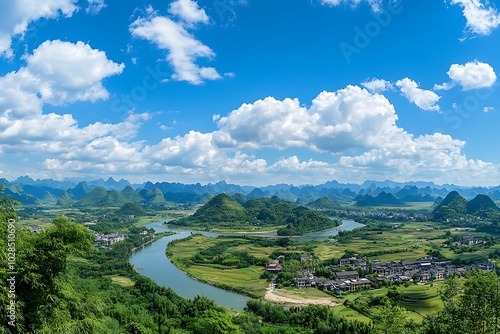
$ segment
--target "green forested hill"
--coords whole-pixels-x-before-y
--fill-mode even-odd
[[[324,196],[308,204],[307,206],[311,208],[318,209],[331,209],[338,208],[339,206],[327,196]]]
[[[74,203],[74,201],[70,198],[69,194],[65,191],[63,191],[63,192],[57,201],[56,205],[64,207],[71,207]]]
[[[81,200],[76,203],[77,206],[88,207],[95,207],[99,206],[110,207],[119,207],[123,205],[129,201],[123,197],[121,193],[115,190],[107,191],[102,187],[97,187],[85,195]]]
[[[130,202],[132,202],[138,204],[144,201],[144,199],[130,186],[126,186],[121,192],[122,196]]]
[[[145,189],[140,190],[138,194],[144,199],[146,203],[155,205],[156,204],[165,204],[167,203],[162,192],[157,187],[152,190],[147,189],[143,188]]]
[[[381,193],[376,196],[372,196],[368,194],[363,196],[359,196],[355,198],[357,206],[373,206],[396,205],[401,205],[405,203],[393,195],[393,194],[382,191]]]
[[[491,199],[488,195],[478,195],[472,200],[468,201],[457,192],[456,191],[452,191],[437,205],[433,212],[433,220],[437,220],[456,219],[464,216],[468,214],[477,215],[487,215],[490,213],[500,211],[500,210]]]
[[[239,223],[245,222],[246,218],[245,209],[228,194],[223,193],[213,197],[209,201],[193,214],[192,218],[197,221],[204,222],[212,222],[216,223],[233,221]]]
[[[305,233],[313,232],[322,230],[336,226],[339,226],[341,222],[338,220],[332,220],[322,214],[301,206],[302,207],[297,207],[292,210],[291,215],[284,221],[287,223],[286,227],[278,229],[277,234],[282,236],[301,235]]]
[[[479,213],[483,211],[498,211],[500,210],[489,196],[479,194],[481,195],[478,195],[473,199],[468,202],[467,203],[467,213],[472,214]]]
[[[207,229],[220,228],[242,230],[247,230],[254,226],[282,227],[277,232],[281,235],[298,235],[309,232],[325,229],[336,226],[341,223],[333,221],[324,215],[304,207],[297,207],[292,203],[281,199],[275,196],[270,198],[266,197],[254,198],[248,200],[242,204],[238,203],[235,199],[227,194],[223,193],[213,197],[203,206],[195,212],[192,216],[175,221],[170,223],[177,225],[190,226]]]
[[[452,191],[437,205],[432,214],[436,214],[440,212],[445,212],[442,210],[451,210],[458,214],[467,214],[467,200],[463,197],[456,191]]]
[[[143,208],[138,205],[134,203],[130,202],[123,205],[118,212],[121,215],[129,216],[130,215],[138,216],[142,216],[146,214],[146,212]]]

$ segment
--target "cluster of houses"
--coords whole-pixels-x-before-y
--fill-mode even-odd
[[[295,288],[317,287],[333,291],[339,294],[369,288],[373,285],[377,285],[385,280],[393,283],[400,282],[427,282],[433,280],[442,280],[451,275],[463,275],[468,271],[473,269],[492,270],[496,268],[494,264],[488,261],[465,266],[458,266],[453,264],[449,261],[437,261],[433,258],[421,258],[413,260],[402,260],[398,262],[383,262],[379,260],[369,260],[354,257],[341,259],[338,266],[329,266],[326,268],[332,270],[333,274],[333,278],[329,280],[323,277],[317,277],[310,271],[303,269],[295,273]],[[281,256],[280,258],[273,261],[266,268],[268,271],[276,273],[280,271],[281,267],[280,262],[285,258]],[[370,278],[361,277],[360,273],[368,275]]]
[[[437,261],[432,258],[421,258],[414,260],[402,260],[398,262],[384,262],[376,260],[371,261],[373,273],[380,277],[394,281],[401,281],[424,282],[432,280],[444,280],[447,276],[458,275],[462,275],[473,269],[491,270],[495,269],[495,265],[488,261],[483,262],[472,265],[462,266],[453,265],[450,261]]]
[[[472,235],[463,235],[465,236],[461,236],[460,241],[458,244],[463,245],[471,246],[483,244],[485,242],[480,238],[476,237]]]
[[[39,233],[44,232],[44,229],[41,227],[34,225],[33,225],[29,227],[31,232],[34,233]]]
[[[331,281],[323,277],[316,277],[310,272],[306,270],[301,270],[296,273],[295,287],[299,288],[312,287],[320,287],[337,292],[338,293],[355,291],[361,289],[365,289],[370,287],[372,283],[368,278],[360,278],[358,271],[352,271],[334,272],[334,277]]]
[[[378,218],[390,220],[416,220],[425,218],[424,214],[415,213],[402,211],[380,211],[358,210],[338,210],[339,214],[346,216],[360,216],[372,218]]]
[[[127,234],[123,233],[119,233],[103,234],[95,232],[94,232],[96,240],[96,244],[100,246],[107,247],[111,246],[112,245],[117,242],[121,241],[127,238],[128,236]]]

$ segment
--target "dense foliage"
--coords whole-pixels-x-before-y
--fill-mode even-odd
[[[146,215],[146,211],[141,207],[135,203],[129,202],[130,203],[125,203],[120,209],[118,212],[119,215],[128,216],[132,215],[133,216],[142,216]]]
[[[488,219],[486,220],[498,219],[500,209],[494,203],[488,195],[478,195],[469,202],[456,191],[452,191],[437,205],[432,214],[433,220],[438,221],[446,221],[463,219],[468,215],[472,215]]]
[[[248,254],[248,253],[239,251],[227,252],[228,248],[240,245],[243,243],[236,240],[234,241],[226,241],[220,242],[206,249],[201,250],[193,256],[192,261],[196,263],[209,263],[222,265],[230,267],[245,268],[254,265],[264,265],[267,263],[266,259],[258,259]]]
[[[240,223],[246,221],[246,216],[244,208],[230,196],[224,193],[212,198],[202,207],[195,212],[192,217],[185,219],[187,220],[191,220],[199,222],[211,222],[215,223],[232,221]]]
[[[339,205],[331,200],[329,197],[325,196],[322,197],[308,204],[307,206],[314,209],[324,210],[327,209],[334,209],[339,207]]]
[[[357,321],[349,321],[334,314],[331,308],[324,306],[310,305],[306,307],[292,307],[286,310],[281,306],[258,300],[250,300],[247,302],[248,310],[259,316],[266,322],[282,324],[288,324],[294,326],[298,326],[311,329],[315,333],[340,333],[367,334],[372,332],[369,324]]]
[[[195,212],[191,217],[187,217],[170,223],[172,224],[186,226],[195,226],[209,229],[219,227],[242,228],[248,228],[252,226],[285,226],[278,229],[278,235],[299,235],[310,232],[318,231],[340,225],[339,220],[332,220],[320,213],[301,206],[297,207],[292,203],[281,199],[275,196],[270,198],[266,197],[254,198],[248,200],[240,204],[245,198],[238,195],[238,201],[226,194],[222,193],[212,198],[202,207]]]
[[[292,211],[288,218],[284,221],[287,225],[283,228],[278,229],[277,234],[281,236],[301,235],[306,233],[318,231],[330,228],[336,226],[340,225],[340,220],[332,220],[325,216],[314,211],[312,211],[304,207],[295,207]]]
[[[469,334],[476,333],[496,333],[500,331],[500,281],[495,272],[476,271],[472,271],[468,276],[466,280],[461,280],[457,277],[452,277],[447,279],[445,287],[441,290],[441,297],[445,306],[443,310],[424,319],[423,328],[424,333],[446,334],[453,333]]]

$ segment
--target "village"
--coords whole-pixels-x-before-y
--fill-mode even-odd
[[[497,267],[490,261],[479,262],[471,265],[456,265],[448,261],[438,261],[434,258],[420,258],[412,260],[401,260],[397,262],[385,262],[378,260],[368,260],[364,258],[351,257],[340,259],[339,264],[325,267],[332,272],[332,278],[317,277],[310,270],[304,269],[295,272],[295,278],[294,287],[299,289],[310,287],[314,287],[324,290],[332,291],[336,294],[340,295],[347,292],[352,292],[363,289],[377,288],[381,285],[419,283],[425,283],[444,279],[449,276],[457,275],[462,276],[473,269],[484,270],[493,270]],[[266,271],[277,274],[282,270],[280,262],[285,260],[283,255],[267,265]],[[310,254],[304,254],[300,257],[302,263],[310,259]]]
[[[98,246],[105,248],[109,247],[114,244],[120,241],[125,240],[128,236],[127,234],[118,232],[114,233],[106,234],[94,232],[95,236],[95,244]]]

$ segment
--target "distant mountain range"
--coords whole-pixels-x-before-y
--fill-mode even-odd
[[[422,202],[435,201],[439,198],[444,198],[450,191],[455,191],[466,199],[471,199],[478,195],[487,195],[493,200],[500,200],[500,186],[492,187],[462,187],[448,184],[444,185],[437,185],[431,182],[415,182],[401,183],[388,180],[384,181],[366,181],[362,184],[342,183],[331,181],[318,185],[305,185],[279,184],[262,187],[242,186],[221,181],[214,184],[189,184],[166,182],[146,182],[142,184],[134,184],[122,179],[117,181],[112,178],[93,180],[84,180],[66,179],[61,181],[52,179],[34,180],[27,176],[23,176],[13,181],[5,179],[0,179],[0,183],[4,188],[4,193],[26,205],[59,205],[64,207],[76,205],[81,206],[121,206],[125,203],[131,202],[142,205],[162,205],[169,202],[196,203],[205,203],[216,194],[225,193],[232,195],[241,193],[247,199],[274,196],[303,205],[310,205],[317,208],[331,208],[339,203],[356,203],[360,205],[381,205],[398,204],[408,202]]]

